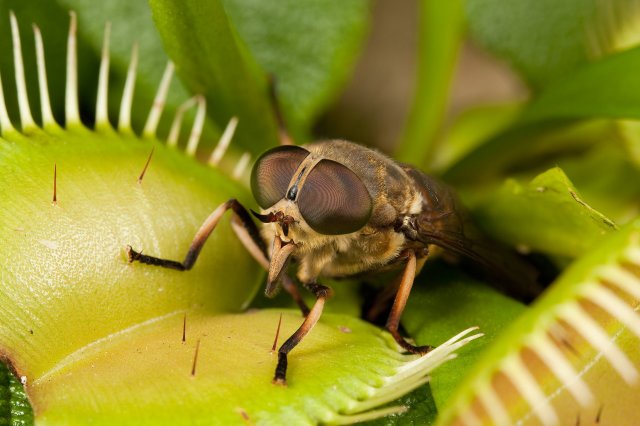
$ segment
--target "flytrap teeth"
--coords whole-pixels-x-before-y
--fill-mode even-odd
[[[133,133],[131,126],[131,114],[135,82],[137,74],[138,58],[138,43],[134,43],[132,47],[131,56],[121,102],[118,123],[118,131],[124,133]]]
[[[22,56],[21,43],[17,21],[14,13],[10,12],[10,18],[14,59],[14,67],[15,71],[16,87],[18,94],[18,101],[20,117],[23,132],[34,129],[36,125],[33,119],[30,109],[27,90],[27,86],[24,71],[24,65]]]
[[[65,95],[65,114],[67,127],[80,126],[82,125],[80,118],[79,111],[77,58],[77,20],[75,12],[71,10],[70,15],[70,23],[67,44],[66,88]]]
[[[105,25],[103,40],[103,44],[101,56],[101,62],[99,72],[99,78],[96,105],[96,129],[107,128],[111,128],[108,116],[108,85],[110,60],[109,49],[111,24],[108,21]]]
[[[640,313],[637,308],[640,297],[640,246],[637,231],[631,237],[618,258],[604,266],[594,268],[590,277],[576,283],[573,297],[558,304],[538,320],[538,325],[527,335],[523,337],[519,346],[506,353],[494,368],[478,376],[467,399],[459,399],[451,414],[460,424],[469,425],[495,424],[500,425],[510,425],[517,420],[511,417],[509,400],[513,397],[505,389],[505,385],[518,393],[530,408],[529,416],[535,416],[540,423],[546,425],[566,424],[568,420],[560,418],[552,402],[556,394],[547,395],[535,374],[537,370],[529,360],[531,356],[537,359],[582,408],[595,407],[598,402],[595,389],[590,388],[584,377],[586,367],[580,365],[588,351],[575,349],[568,336],[573,335],[583,341],[586,346],[598,353],[627,385],[636,386],[640,380],[639,369],[618,344],[617,339],[620,331],[609,331],[596,317],[590,306],[595,306],[603,313],[616,320],[640,340]],[[447,421],[443,424],[456,423]]]
[[[20,132],[28,132],[41,127],[46,130],[61,129],[53,115],[49,92],[45,59],[45,47],[42,34],[38,26],[33,25],[38,82],[42,122],[40,127],[34,120],[29,103],[28,89],[25,75],[18,21],[14,13],[10,11],[10,23],[12,38],[14,66],[20,123]],[[77,18],[75,12],[71,11],[67,43],[65,88],[64,125],[67,129],[83,127],[79,109],[77,44]],[[180,135],[180,128],[186,111],[196,105],[197,109],[185,150],[188,156],[194,157],[200,141],[206,117],[206,101],[203,95],[196,95],[177,109],[170,132],[166,140],[167,146],[176,146]],[[95,130],[113,129],[108,116],[108,104],[111,24],[107,22],[105,26],[98,81],[95,116]],[[118,115],[117,131],[126,134],[134,134],[131,126],[133,101],[139,58],[139,44],[133,43],[131,55]],[[175,68],[173,62],[168,62],[162,77],[142,132],[142,137],[149,139],[156,138],[156,134],[165,105]],[[232,139],[238,123],[237,117],[232,117],[208,160],[209,165],[217,167],[227,150]],[[0,128],[3,135],[18,131],[9,116],[2,87],[2,80],[0,75]],[[246,154],[241,156],[232,173],[232,177],[239,180],[245,173],[250,157]]]
[[[228,123],[216,147],[212,153],[209,159],[208,164],[212,166],[217,166],[222,158],[228,147],[229,146],[235,132],[238,122],[238,117],[232,117]]]
[[[397,368],[393,375],[384,377],[384,384],[379,387],[370,386],[366,400],[352,400],[347,413],[333,415],[332,419],[327,419],[325,423],[330,424],[350,424],[367,421],[394,414],[403,413],[409,409],[404,406],[395,406],[378,409],[374,408],[393,401],[428,382],[433,371],[446,362],[457,357],[456,351],[473,340],[482,337],[482,333],[470,334],[478,329],[477,327],[472,327],[460,333],[434,349],[423,356],[409,355],[401,355],[408,360],[401,367]],[[397,354],[394,350],[392,353]]]
[[[156,136],[156,132],[159,121],[165,106],[166,100],[174,71],[174,64],[170,60],[167,64],[151,108],[148,118],[144,127],[143,134],[144,137],[153,138]]]

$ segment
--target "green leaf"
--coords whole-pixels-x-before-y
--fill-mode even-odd
[[[525,307],[519,303],[451,268],[434,262],[426,265],[424,272],[417,279],[402,320],[402,324],[419,345],[436,345],[445,340],[457,330],[472,326],[478,326],[484,337],[476,342],[472,348],[461,349],[458,354],[458,358],[444,365],[433,374],[430,384],[437,407],[444,406],[457,386],[465,377],[486,348],[490,346],[504,328],[525,311]]]
[[[308,137],[308,132],[317,117],[337,95],[350,73],[367,30],[371,0],[352,0],[347,2],[339,0],[315,0],[302,3],[295,0],[285,0],[274,3],[257,0],[224,0],[223,4],[239,35],[264,71],[277,76],[277,90],[288,125],[298,138]]]
[[[467,0],[466,5],[470,33],[473,38],[488,50],[505,59],[523,74],[534,87],[541,88],[548,82],[563,76],[587,62],[587,31],[594,20],[597,0],[566,0],[559,2],[555,0]]]
[[[605,138],[611,138],[617,130],[612,124],[601,120],[569,126],[576,119],[628,118],[640,119],[640,84],[633,70],[640,66],[640,47],[624,52],[612,55],[578,69],[570,76],[548,85],[524,110],[513,126],[492,138],[451,167],[445,174],[448,179],[457,180],[482,175],[482,179],[493,177],[509,168],[513,169],[524,162],[533,163],[543,156],[582,149]],[[493,167],[486,169],[490,161]]]
[[[521,125],[525,125],[549,120],[583,118],[640,118],[640,83],[633,72],[640,64],[640,47],[609,56],[601,60],[585,66],[573,72],[571,76],[549,85],[532,103],[524,113],[521,119]]]
[[[615,223],[589,206],[578,194],[576,189],[561,169],[554,168],[538,176],[525,186],[510,178],[499,190],[484,198],[481,205],[474,210],[478,223],[487,233],[495,238],[526,251],[534,251],[566,257],[577,257],[590,250],[601,241],[604,236],[616,229]]]
[[[220,126],[224,126],[232,116],[238,116],[240,124],[236,134],[237,143],[255,155],[278,142],[275,119],[267,95],[266,78],[253,61],[245,47],[239,43],[234,30],[220,1],[190,0],[183,1],[169,0],[149,0],[154,20],[164,43],[164,47],[176,66],[176,71],[191,92],[204,95],[207,100],[208,113]]]
[[[424,164],[431,161],[448,103],[450,85],[464,31],[463,0],[446,1],[428,0],[419,2],[420,12],[419,52],[416,91],[408,121],[396,153],[396,159],[415,164]]]

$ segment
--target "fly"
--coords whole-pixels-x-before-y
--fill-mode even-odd
[[[403,349],[412,353],[424,354],[431,350],[431,346],[413,346],[399,333],[399,323],[416,275],[431,252],[437,247],[450,254],[463,256],[490,273],[494,282],[525,298],[531,298],[539,292],[532,268],[508,251],[497,249],[478,236],[450,187],[408,165],[399,163],[376,151],[341,139],[310,143],[304,146],[284,145],[269,150],[257,159],[252,169],[251,184],[252,193],[262,211],[251,213],[262,223],[261,230],[257,227],[247,209],[234,199],[225,202],[210,214],[197,232],[183,261],[161,259],[136,252],[128,245],[129,260],[181,270],[191,269],[207,239],[227,210],[233,210],[232,225],[241,242],[258,262],[268,271],[265,292],[268,297],[273,297],[280,285],[294,298],[305,317],[300,327],[280,346],[273,383],[285,385],[289,353],[310,331],[319,319],[331,290],[319,282],[322,278],[343,277],[395,267],[402,269],[395,287],[395,296],[385,327]],[[297,267],[297,280],[317,298],[310,310],[303,301],[292,278],[287,275],[287,265],[293,260]]]

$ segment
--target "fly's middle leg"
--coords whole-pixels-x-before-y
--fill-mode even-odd
[[[408,250],[403,253],[407,259],[406,264],[399,283],[395,299],[385,327],[391,334],[399,345],[408,352],[422,354],[424,354],[434,349],[430,346],[415,346],[407,342],[401,335],[398,329],[399,328],[400,320],[413,285],[417,268],[417,262],[415,250]]]

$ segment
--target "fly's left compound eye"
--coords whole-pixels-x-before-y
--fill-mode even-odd
[[[290,182],[295,172],[304,159],[309,155],[309,151],[297,146],[282,146],[271,149],[260,156],[256,162],[252,170],[251,181],[251,187],[254,197],[259,205],[264,209],[268,208],[276,203],[284,197]]]
[[[357,175],[347,167],[337,162],[325,159],[320,161],[309,174],[298,196],[298,207],[301,214],[309,226],[317,232],[326,235],[336,235],[354,232],[362,228],[368,221],[371,215],[372,205],[372,199],[366,187]]]

